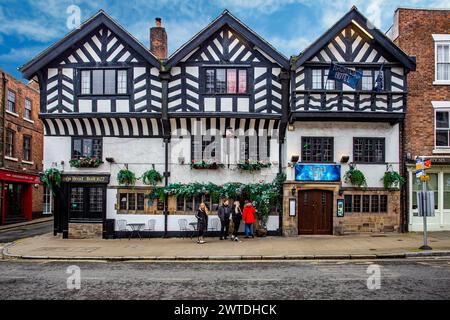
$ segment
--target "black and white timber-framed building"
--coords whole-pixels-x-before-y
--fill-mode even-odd
[[[367,20],[354,8],[330,30],[299,56],[289,60],[228,11],[224,12],[169,57],[156,50],[149,50],[102,11],[21,68],[25,77],[39,79],[41,94],[41,118],[45,127],[45,168],[55,167],[63,171],[63,186],[55,198],[55,233],[62,233],[65,238],[105,234],[110,220],[145,223],[153,220],[151,235],[178,235],[180,230],[179,219],[195,222],[194,211],[203,200],[214,210],[218,206],[209,198],[170,198],[163,202],[145,199],[151,188],[138,181],[135,187],[122,187],[117,180],[118,171],[126,167],[138,176],[153,168],[164,174],[164,183],[210,182],[214,183],[272,181],[278,173],[285,172],[288,177],[284,192],[284,213],[273,213],[268,220],[268,230],[274,234],[295,235],[306,233],[337,233],[340,225],[352,226],[376,216],[390,225],[401,213],[390,214],[399,195],[381,189],[378,176],[391,167],[399,171],[401,127],[406,106],[406,75],[416,64],[376,29],[367,27]],[[369,189],[358,194],[365,200],[369,195],[369,207],[378,203],[378,212],[351,212],[343,218],[333,219],[338,198],[354,202],[354,190],[342,181],[347,164],[340,164],[341,157],[346,155],[355,163],[353,141],[358,142],[358,148],[369,148],[374,155],[358,154],[367,169]],[[332,86],[324,80],[331,61],[362,70],[365,77],[356,91],[336,84]],[[339,168],[339,179],[333,182],[297,180],[293,162],[312,165],[320,170],[331,165]],[[68,164],[70,160],[88,156],[101,159],[103,163],[96,168],[75,168]],[[317,195],[326,220],[316,220],[317,213],[309,207],[305,190],[312,190],[311,200]],[[375,93],[369,88],[382,64],[385,77],[385,90]],[[245,162],[263,162],[269,166],[255,173],[239,170],[238,163]],[[222,166],[216,170],[195,170],[190,165],[201,161],[214,162]],[[157,18],[157,27],[151,29],[151,38],[168,39]],[[296,202],[296,217],[289,217],[289,203],[294,198]],[[364,163],[374,158],[376,163]]]

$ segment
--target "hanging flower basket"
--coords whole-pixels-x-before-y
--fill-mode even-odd
[[[404,185],[405,180],[398,172],[394,171],[386,171],[382,179],[384,186],[385,190],[386,189],[398,190],[403,183]]]
[[[82,158],[74,159],[70,160],[69,163],[71,167],[80,168],[98,168],[104,162],[99,159],[95,157],[80,157]]]
[[[273,165],[269,162],[255,161],[247,161],[243,162],[239,162],[237,166],[240,170],[253,172],[255,171],[259,171],[263,168],[269,168]]]
[[[163,176],[157,171],[153,169],[151,170],[149,170],[144,173],[141,178],[144,184],[146,185],[150,185],[155,186],[158,182],[162,182],[163,178]]]
[[[202,170],[215,170],[226,167],[225,166],[225,165],[221,163],[210,161],[196,161],[198,162],[193,161],[192,163],[191,161],[191,169]]]
[[[53,168],[46,170],[42,175],[41,173],[40,179],[53,193],[54,195],[56,188],[60,187],[62,180],[62,176],[61,171],[55,168]]]
[[[367,188],[367,183],[366,179],[364,175],[360,170],[356,169],[355,165],[350,164],[349,170],[346,172],[344,178],[346,183],[349,183],[355,186],[360,187]]]
[[[136,178],[135,173],[127,169],[124,169],[120,170],[117,176],[118,183],[121,185],[130,186],[136,185],[135,184],[137,179]]]

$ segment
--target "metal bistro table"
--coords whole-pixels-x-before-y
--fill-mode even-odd
[[[142,239],[140,232],[143,228],[144,226],[145,228],[145,223],[130,223],[126,225],[129,226],[132,230],[130,234],[129,239],[130,240],[134,233],[138,233],[137,234],[139,237],[141,241]]]
[[[190,237],[192,239],[196,233],[196,231],[198,235],[198,223],[196,222],[192,222],[188,224],[191,226],[192,226],[193,229]]]

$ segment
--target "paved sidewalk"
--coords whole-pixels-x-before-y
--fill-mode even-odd
[[[203,245],[196,244],[194,240],[186,239],[147,239],[85,240],[64,240],[51,234],[47,234],[18,241],[5,247],[3,252],[4,258],[43,259],[140,260],[259,260],[310,259],[362,259],[385,258],[401,258],[418,256],[431,254],[418,250],[422,243],[422,234],[351,235],[338,237],[332,236],[304,236],[292,238],[270,237],[265,238],[245,239],[241,242],[221,241],[217,238],[207,238],[208,243]],[[450,232],[445,232],[431,233],[429,242],[433,249],[433,255],[450,255]]]

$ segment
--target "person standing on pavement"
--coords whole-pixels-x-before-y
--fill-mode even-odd
[[[205,204],[206,203],[201,203],[195,215],[198,221],[198,239],[197,243],[199,244],[203,244],[207,243],[204,240],[204,235],[207,229],[208,223],[208,217],[209,211]]]
[[[251,237],[254,238],[253,227],[253,225],[255,221],[255,215],[256,211],[254,207],[250,201],[246,199],[243,211],[243,220],[245,224],[245,238],[248,239],[250,234]]]
[[[231,238],[232,241],[239,241],[238,236],[237,238],[239,228],[241,223],[242,217],[242,212],[239,201],[235,201],[233,205],[232,212],[233,228],[233,232]]]
[[[232,211],[228,200],[223,201],[223,205],[219,207],[218,211],[218,215],[221,223],[220,240],[226,240],[228,236],[229,232],[230,219],[231,211]]]

